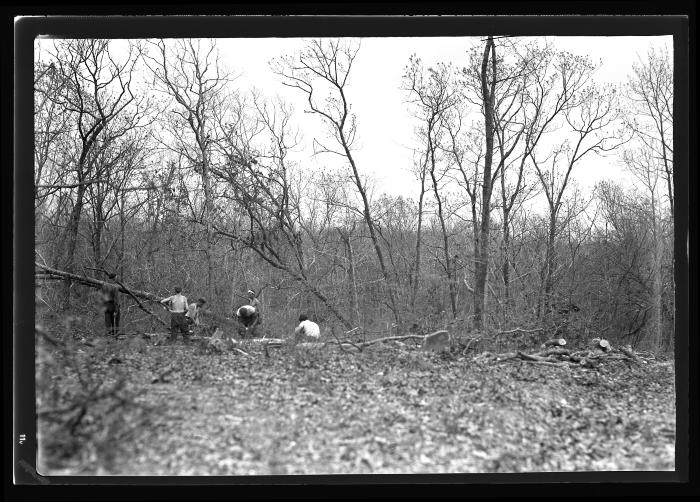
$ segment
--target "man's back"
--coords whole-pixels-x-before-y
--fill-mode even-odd
[[[308,320],[303,320],[299,325],[300,331],[305,335],[311,337],[316,338],[320,337],[320,330],[319,326],[315,322]]]

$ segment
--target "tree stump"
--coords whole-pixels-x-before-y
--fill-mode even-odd
[[[604,352],[610,352],[612,349],[610,342],[604,339],[599,338],[596,338],[592,339],[591,344],[592,348],[599,350],[601,350]]]
[[[548,340],[544,342],[541,346],[542,349],[545,349],[549,347],[561,347],[565,346],[567,342],[564,338],[556,338],[554,339]]]

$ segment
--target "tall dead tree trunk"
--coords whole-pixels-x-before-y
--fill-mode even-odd
[[[488,270],[489,252],[490,223],[492,184],[492,165],[495,129],[494,122],[494,93],[496,81],[496,56],[493,36],[489,36],[484,50],[481,67],[481,87],[483,104],[485,141],[486,147],[482,186],[482,195],[481,222],[479,230],[479,245],[476,266],[474,313],[474,327],[479,330],[484,328],[484,319],[486,292],[486,282]],[[489,82],[488,66],[491,61],[491,78]]]
[[[348,275],[350,290],[350,296],[352,303],[352,309],[353,319],[358,326],[361,322],[359,306],[359,300],[357,290],[357,283],[355,267],[355,258],[352,243],[350,238],[352,233],[355,229],[355,223],[353,223],[351,230],[348,232],[339,228],[337,230],[345,247],[347,262],[348,260]]]
[[[413,275],[413,285],[410,302],[411,312],[415,312],[415,306],[420,284],[420,271],[421,259],[422,237],[423,212],[425,189],[425,167],[423,164],[420,176],[421,187],[419,196],[418,207],[416,241],[414,266]]]

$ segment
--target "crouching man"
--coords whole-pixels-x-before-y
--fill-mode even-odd
[[[295,328],[295,341],[320,341],[320,328],[316,323],[308,319],[308,318],[305,314],[301,314],[299,317],[300,324]]]
[[[200,310],[207,301],[203,298],[199,298],[197,301],[188,305],[188,309],[186,314],[185,314],[188,326],[188,330],[190,335],[194,335],[194,330],[200,326]]]

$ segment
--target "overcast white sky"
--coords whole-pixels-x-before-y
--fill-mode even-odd
[[[357,117],[358,129],[355,156],[360,171],[376,181],[376,192],[416,197],[419,186],[410,170],[413,163],[412,148],[416,146],[414,130],[418,120],[410,115],[405,99],[407,94],[400,89],[403,72],[411,54],[415,53],[428,65],[441,61],[460,67],[465,64],[467,48],[484,37],[441,37],[379,38],[361,38],[361,48],[354,63],[346,94]],[[324,135],[320,117],[302,113],[308,106],[302,93],[284,86],[269,68],[268,62],[273,58],[293,53],[304,45],[304,39],[280,38],[258,38],[254,39],[216,39],[222,63],[235,74],[240,75],[234,84],[242,89],[258,88],[264,94],[271,97],[278,94],[296,107],[295,120],[301,131],[305,148],[295,156],[306,167],[333,165],[338,160],[327,154],[310,159],[312,139]],[[560,37],[547,37],[554,47],[590,57],[594,61],[602,63],[595,76],[599,82],[624,83],[632,69],[632,64],[645,55],[651,47],[666,47],[672,56],[672,37]],[[590,154],[575,170],[574,177],[584,187],[589,187],[602,178],[622,180],[628,177],[618,164],[615,155],[607,160]]]
[[[376,180],[378,192],[416,196],[418,185],[410,173],[416,121],[409,113],[405,100],[406,95],[400,88],[403,71],[411,54],[416,53],[428,65],[441,61],[450,62],[459,67],[464,65],[466,52],[475,39],[462,37],[400,38],[361,38],[361,46],[348,84],[347,95],[358,120],[358,136],[356,160],[363,173],[370,175]],[[235,72],[241,74],[236,83],[243,88],[255,86],[268,95],[279,94],[294,104],[298,113],[306,107],[304,97],[301,92],[284,87],[269,69],[268,61],[283,54],[291,54],[303,45],[303,39],[217,39],[222,61]],[[595,77],[601,82],[620,83],[625,82],[633,64],[652,47],[666,46],[672,55],[672,36],[660,37],[547,37],[556,47],[603,62]],[[575,175],[583,187],[589,186],[603,178],[623,179],[625,175],[615,161],[592,156],[580,165]],[[321,131],[319,117],[296,113],[307,145]],[[333,162],[329,155],[322,155],[311,161],[321,165]]]

